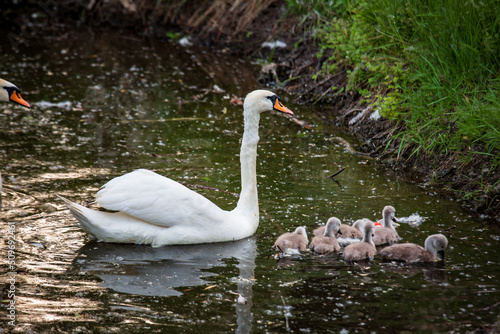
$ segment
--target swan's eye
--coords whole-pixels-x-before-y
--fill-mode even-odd
[[[267,96],[265,97],[271,101],[274,106],[275,104],[277,99],[278,100],[279,100],[277,96],[275,95],[270,95],[272,96]]]

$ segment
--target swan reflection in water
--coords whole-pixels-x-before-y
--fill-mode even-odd
[[[233,258],[237,260],[238,277],[234,277],[237,287],[238,293],[246,299],[246,304],[236,303],[236,310],[238,326],[238,332],[246,332],[251,329],[252,315],[251,310],[253,293],[252,289],[257,251],[255,237],[252,237],[232,242],[193,245],[167,246],[156,248],[150,246],[140,245],[102,243],[91,241],[81,248],[71,267],[70,272],[82,272],[97,275],[103,280],[101,284],[105,287],[118,292],[147,296],[178,296],[182,294],[182,288],[208,284],[205,278],[217,274],[210,272],[211,268],[227,266],[224,260]]]

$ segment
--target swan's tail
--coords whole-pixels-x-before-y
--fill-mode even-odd
[[[77,225],[90,235],[91,239],[108,242],[121,243],[150,244],[154,246],[160,246],[166,244],[171,244],[179,237],[176,235],[171,235],[169,228],[157,226],[121,212],[105,212],[94,210],[70,201],[63,197],[58,195],[78,221]],[[168,240],[162,239],[160,243],[157,240],[162,233]]]
[[[64,201],[65,205],[69,208],[70,211],[77,220],[78,222],[79,223],[75,223],[86,232],[87,232],[92,240],[96,240],[97,238],[91,231],[91,227],[92,225],[88,218],[83,213],[81,208],[86,208],[82,206],[73,202],[72,202],[64,197],[57,194],[56,194],[60,199]]]

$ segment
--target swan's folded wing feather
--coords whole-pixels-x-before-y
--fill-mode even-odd
[[[227,213],[205,197],[191,190],[179,183],[148,170],[140,169],[113,179],[104,185],[96,195],[96,202],[106,209],[120,211],[150,223],[161,226],[170,227],[181,224],[195,226],[200,224],[215,223],[222,220]]]

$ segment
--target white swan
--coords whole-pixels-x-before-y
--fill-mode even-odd
[[[30,107],[29,103],[24,100],[21,96],[21,92],[19,88],[13,84],[5,80],[1,79],[0,80],[0,101],[7,102],[12,102],[18,104],[19,104],[25,107],[30,108]]]
[[[100,189],[96,196],[96,202],[106,209],[118,211],[113,213],[92,210],[62,198],[79,223],[80,227],[101,241],[119,243],[150,244],[155,247],[178,244],[192,244],[231,241],[245,238],[254,234],[259,224],[259,215],[256,170],[257,144],[259,140],[258,131],[261,112],[274,110],[293,115],[292,111],[285,107],[274,93],[264,90],[257,90],[248,94],[244,101],[244,130],[240,153],[241,173],[241,192],[236,208],[231,211],[225,211],[203,196],[170,179],[144,169],[137,170],[111,180]]]

